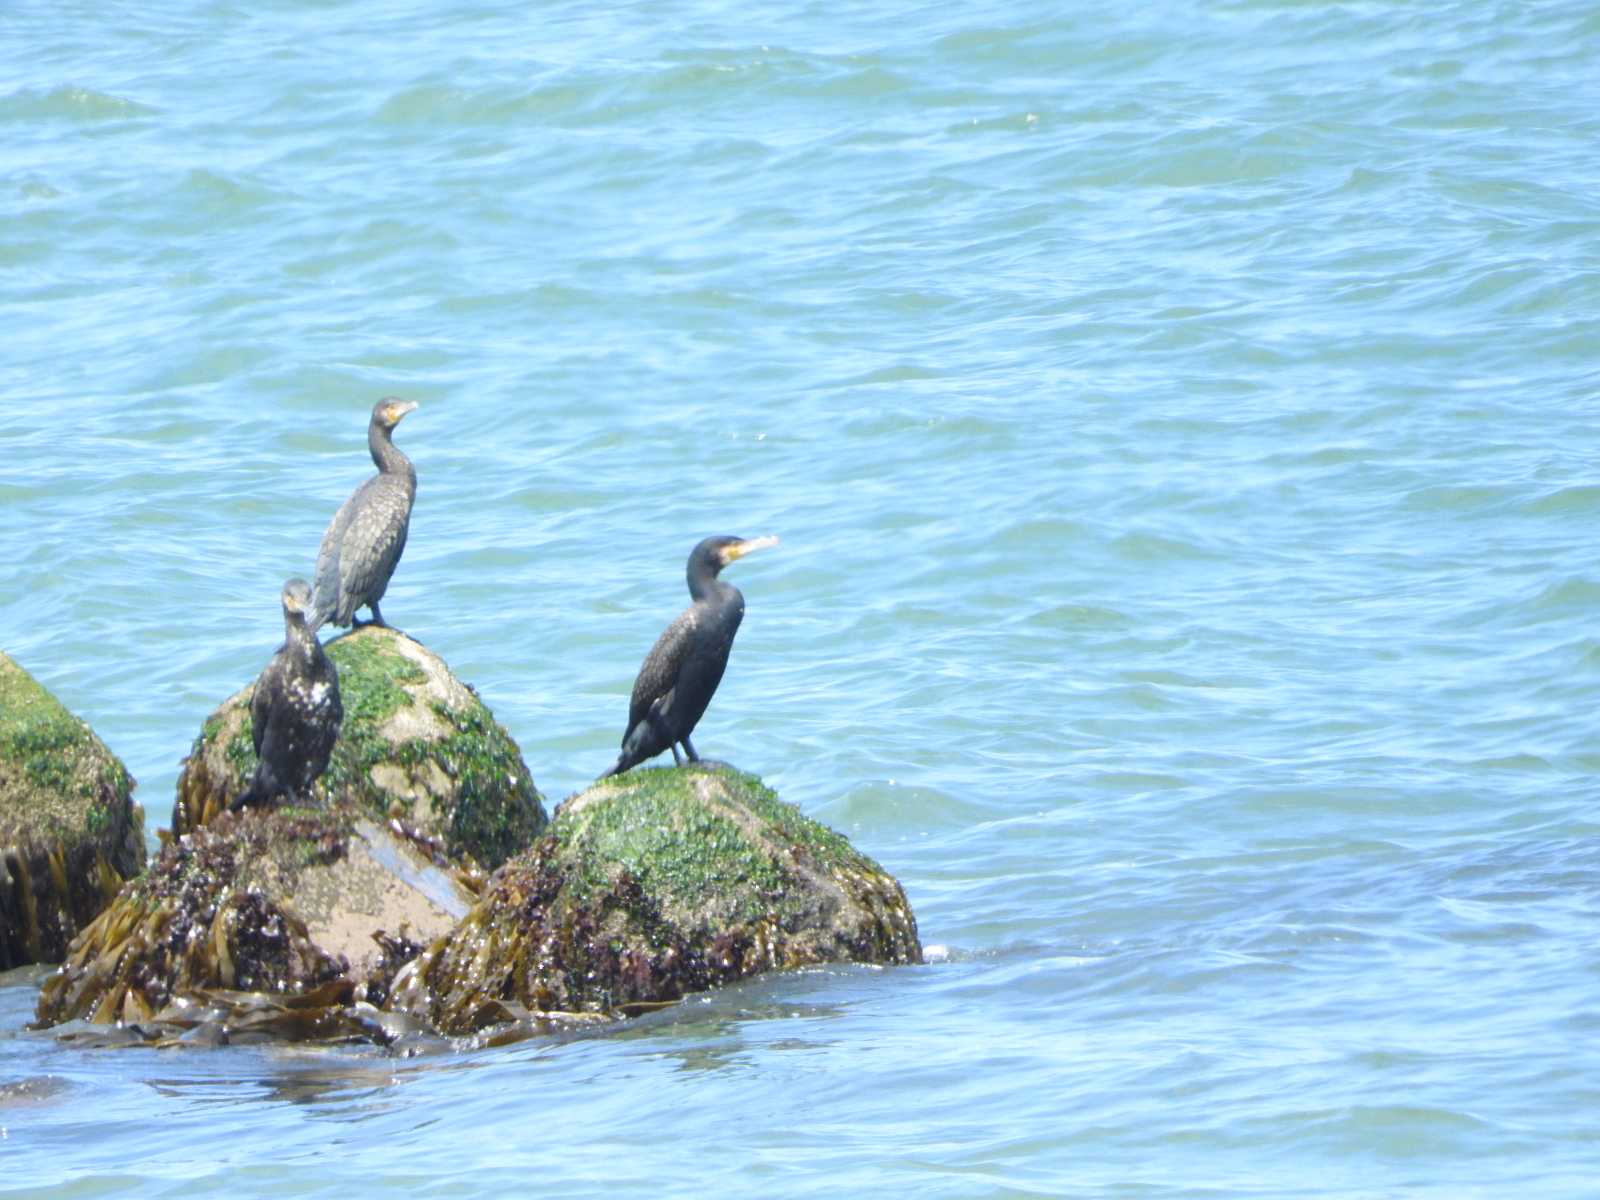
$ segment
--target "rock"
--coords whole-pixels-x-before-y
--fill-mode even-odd
[[[542,802],[515,743],[470,688],[456,679],[441,659],[397,630],[368,626],[326,642],[326,651],[337,667],[345,716],[329,767],[317,785],[319,800],[355,803],[380,821],[393,818],[440,843],[453,861],[471,859],[491,869],[531,843],[548,822]],[[210,823],[247,784],[255,768],[250,710],[253,683],[227,700],[206,719],[180,774],[172,822],[176,837]]]
[[[81,719],[76,718],[8,656],[0,652],[0,970],[32,962],[61,962],[71,938],[103,909],[126,880],[144,866],[143,812],[131,799],[134,782],[123,765]]]
[[[42,987],[37,1016],[41,1027],[81,1018],[95,1024],[123,1022],[172,1036],[210,1025],[288,1036],[373,1036],[354,1006],[382,1005],[395,972],[427,943],[450,932],[476,898],[464,874],[390,826],[377,824],[357,803],[343,802],[328,810],[286,809],[223,812],[202,828],[169,842],[145,874],[125,887],[109,908],[74,941],[63,968]]]
[[[624,1013],[768,970],[826,962],[913,963],[922,961],[914,917],[899,883],[837,834],[803,816],[753,777],[728,768],[704,763],[688,767],[639,770],[602,781],[561,806],[546,837],[490,877],[482,898],[450,936],[431,946],[396,978],[391,1005],[451,1034],[465,1033],[499,1020],[507,1011]]]

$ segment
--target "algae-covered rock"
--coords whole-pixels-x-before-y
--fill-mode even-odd
[[[209,825],[168,843],[146,874],[126,886],[109,908],[74,941],[62,969],[44,984],[37,1011],[42,1026],[81,1018],[99,1024],[181,1025],[187,1005],[215,1003],[215,992],[265,993],[281,1011],[284,998],[315,997],[311,1008],[290,1006],[304,1036],[337,1021],[340,1009],[358,1000],[381,1005],[396,971],[424,945],[453,929],[475,898],[459,871],[431,860],[425,845],[373,820],[358,805],[340,804],[331,809],[289,808],[220,813]]]
[[[141,809],[130,799],[134,782],[122,764],[81,719],[75,717],[6,654],[0,652],[0,970],[31,962],[60,962],[72,937],[101,911],[127,879],[142,868],[145,858]]]
[[[540,798],[515,742],[471,689],[456,679],[441,659],[397,630],[368,626],[328,642],[325,648],[338,670],[345,717],[330,763],[315,790],[322,801],[348,801],[381,819],[394,818],[442,842],[452,859],[470,858],[492,869],[533,841],[548,823]],[[250,711],[253,683],[231,697],[207,718],[179,776],[172,824],[176,836],[210,823],[247,784],[256,765]]]
[[[808,819],[751,776],[709,763],[684,767],[633,771],[597,784],[562,805],[545,838],[490,877],[482,898],[448,939],[430,947],[396,979],[391,1004],[450,1033],[465,1033],[495,1019],[508,1003],[534,1011],[625,1011],[772,969],[827,962],[910,963],[922,961],[914,917],[900,884],[840,835]]]

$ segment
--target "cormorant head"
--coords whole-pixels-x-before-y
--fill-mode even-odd
[[[281,603],[286,620],[297,623],[303,623],[310,612],[313,600],[312,589],[304,579],[293,576],[284,583],[281,594]]]
[[[371,423],[391,432],[404,416],[419,407],[418,403],[402,400],[396,397],[388,397],[375,404],[372,414]]]
[[[706,538],[696,545],[689,558],[688,567],[689,577],[694,578],[698,573],[714,577],[726,566],[737,559],[756,550],[777,545],[780,540],[775,536],[767,536],[751,539],[724,535]]]

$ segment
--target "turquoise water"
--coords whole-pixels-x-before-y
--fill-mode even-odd
[[[138,8],[19,0],[0,13],[0,644],[92,723],[137,775],[151,830],[167,823],[178,762],[211,706],[255,675],[279,639],[278,585],[310,570],[325,521],[366,472],[364,416],[385,393],[421,401],[398,435],[421,477],[410,543],[383,610],[480,689],[555,802],[612,762],[638,660],[683,600],[683,558],[703,534],[781,535],[783,546],[734,566],[749,612],[697,747],[756,772],[902,878],[935,961],[914,970],[831,969],[760,980],[599,1035],[405,1060],[366,1050],[82,1051],[27,1033],[33,978],[0,980],[0,1188],[14,1194],[556,1196],[1592,1197],[1600,1186],[1600,867],[1596,520],[1600,515],[1600,16],[1584,4],[1184,3],[1113,13],[1025,4],[955,5],[209,3]]]

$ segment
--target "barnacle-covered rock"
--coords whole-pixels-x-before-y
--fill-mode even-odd
[[[440,658],[397,630],[369,625],[325,643],[338,672],[345,719],[328,768],[316,786],[321,800],[356,803],[378,819],[395,819],[441,842],[452,860],[471,859],[491,869],[531,843],[548,821],[540,798],[517,746],[469,686],[458,681]],[[250,709],[253,683],[226,701],[206,719],[180,774],[172,822],[177,837],[211,822],[247,784],[256,766]]]
[[[600,782],[561,806],[546,837],[491,876],[482,898],[448,938],[431,946],[396,978],[391,1006],[457,1035],[501,1019],[508,1005],[519,1010],[623,1013],[767,970],[827,962],[912,963],[922,961],[914,917],[900,884],[840,835],[808,819],[751,776],[723,766],[700,764],[677,768],[638,770]]]
[[[167,843],[147,873],[124,887],[113,903],[73,942],[63,967],[42,988],[37,1015],[41,1027],[72,1020],[186,1028],[184,1014],[198,1005],[216,1007],[219,993],[254,994],[238,1001],[236,1017],[265,1005],[304,1036],[340,1026],[350,1004],[382,1005],[395,972],[424,945],[448,932],[476,899],[462,873],[398,828],[375,822],[354,804],[325,809],[290,808],[220,813],[209,825]]]
[[[125,768],[83,721],[75,717],[6,654],[0,652],[0,970],[32,962],[60,962],[72,937],[93,919],[145,861],[142,810],[131,799],[134,782]]]

